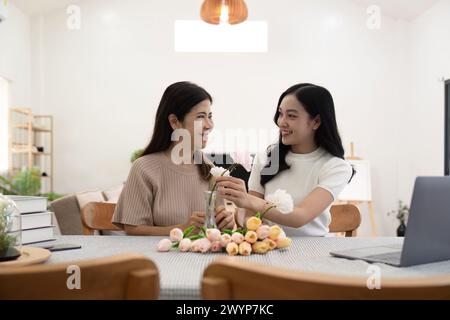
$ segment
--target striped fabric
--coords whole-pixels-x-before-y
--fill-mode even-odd
[[[170,226],[187,222],[193,211],[204,211],[204,191],[208,190],[210,184],[201,177],[197,166],[189,165],[176,165],[162,152],[141,157],[134,162],[123,190],[119,199],[113,219],[113,223],[122,228],[124,224],[135,226],[141,225],[156,226]]]

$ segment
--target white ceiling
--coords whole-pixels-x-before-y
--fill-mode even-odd
[[[436,4],[440,0],[353,0],[356,2],[363,5],[367,6],[374,5],[378,5],[381,9],[382,14],[390,17],[396,19],[413,20]]]
[[[439,0],[353,0],[356,2],[365,6],[374,5],[379,5],[382,11],[382,13],[392,18],[397,19],[413,20],[414,19],[434,5]],[[29,15],[33,15],[43,13],[63,7],[78,2],[75,0],[11,0],[13,4],[25,13]]]

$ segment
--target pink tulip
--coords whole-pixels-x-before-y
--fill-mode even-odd
[[[220,241],[221,235],[221,234],[220,230],[216,229],[208,229],[206,232],[206,236],[211,242]]]
[[[175,228],[170,231],[170,240],[173,242],[178,242],[182,240],[183,238],[183,232],[182,230],[178,228]]]
[[[240,233],[236,232],[238,233],[233,233],[231,237],[231,240],[237,244],[239,244],[243,242],[244,240],[244,236]]]
[[[191,245],[190,251],[193,252],[199,252],[200,250],[199,251],[199,246],[200,240],[203,240],[201,239],[196,239],[198,240],[194,240]]]
[[[231,241],[231,236],[228,234],[224,234],[221,236],[220,243],[222,247],[226,247]]]
[[[222,251],[222,246],[220,242],[218,241],[211,243],[211,252],[218,252]]]
[[[211,242],[210,240],[206,238],[199,239],[200,241],[198,243],[198,248],[199,252],[204,253],[208,252],[210,250],[211,246]]]
[[[256,232],[259,240],[263,240],[267,238],[268,238],[270,231],[270,227],[267,225],[263,225],[259,227]]]
[[[179,248],[181,252],[186,252],[190,250],[192,246],[192,241],[188,238],[186,238],[182,240],[181,241],[179,244]]]
[[[167,252],[171,250],[172,244],[171,240],[167,239],[163,239],[158,243],[157,248],[157,250],[160,252]]]

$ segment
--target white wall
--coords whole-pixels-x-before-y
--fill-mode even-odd
[[[441,0],[432,8],[411,23],[410,30],[412,40],[410,50],[411,54],[410,67],[411,72],[408,76],[411,80],[405,96],[408,102],[408,106],[401,120],[410,125],[402,130],[405,137],[402,147],[402,161],[404,165],[399,168],[399,194],[409,202],[415,177],[419,175],[443,175],[444,171],[444,110],[445,104],[444,83],[438,80],[442,78],[450,79],[450,0]]]
[[[30,57],[31,53],[30,44],[30,21],[28,17],[11,4],[9,4],[9,15],[8,19],[0,23],[0,77],[8,81],[4,85],[9,92],[8,97],[0,103],[3,110],[0,110],[0,147],[0,174],[4,174],[8,167],[8,107],[20,107],[31,108],[31,62]]]
[[[399,194],[399,170],[403,166],[401,154],[409,151],[403,149],[399,127],[407,126],[403,111],[409,107],[405,97],[408,87],[407,64],[408,24],[383,18],[381,30],[369,30],[366,26],[366,8],[345,0],[287,0],[276,6],[272,0],[247,0],[251,19],[269,21],[269,52],[265,54],[182,54],[173,52],[173,23],[175,19],[197,19],[202,0],[181,1],[177,0],[158,1],[140,0],[121,1],[92,0],[80,2],[82,13],[82,29],[78,31],[66,30],[66,10],[58,10],[33,19],[33,71],[33,101],[42,113],[54,114],[55,120],[55,187],[57,192],[71,192],[112,186],[125,181],[129,168],[129,156],[133,150],[146,144],[152,132],[154,115],[160,98],[165,87],[174,81],[189,80],[199,83],[212,93],[215,99],[214,112],[217,130],[228,128],[274,128],[272,118],[279,95],[292,84],[308,81],[326,86],[334,95],[341,133],[347,150],[351,141],[355,142],[357,154],[372,162],[374,200],[380,234],[394,234],[393,218],[387,218],[386,212],[394,208]],[[365,215],[361,234],[369,234],[368,219]]]
[[[9,18],[0,24],[0,76],[10,81],[10,105],[14,107],[18,106],[23,107],[31,107],[31,64],[30,33],[30,19],[24,14],[16,8],[13,4],[9,3]]]

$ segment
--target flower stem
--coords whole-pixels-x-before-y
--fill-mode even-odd
[[[276,208],[276,205],[272,205],[267,209],[260,215],[260,219],[263,219],[264,215],[269,211],[274,208]]]
[[[222,178],[223,177],[225,173],[229,172],[230,174],[236,169],[239,164],[236,164],[236,163],[232,165],[221,174]],[[208,207],[212,205],[211,204],[212,196],[214,192],[217,187],[217,182],[215,182],[211,191]]]

